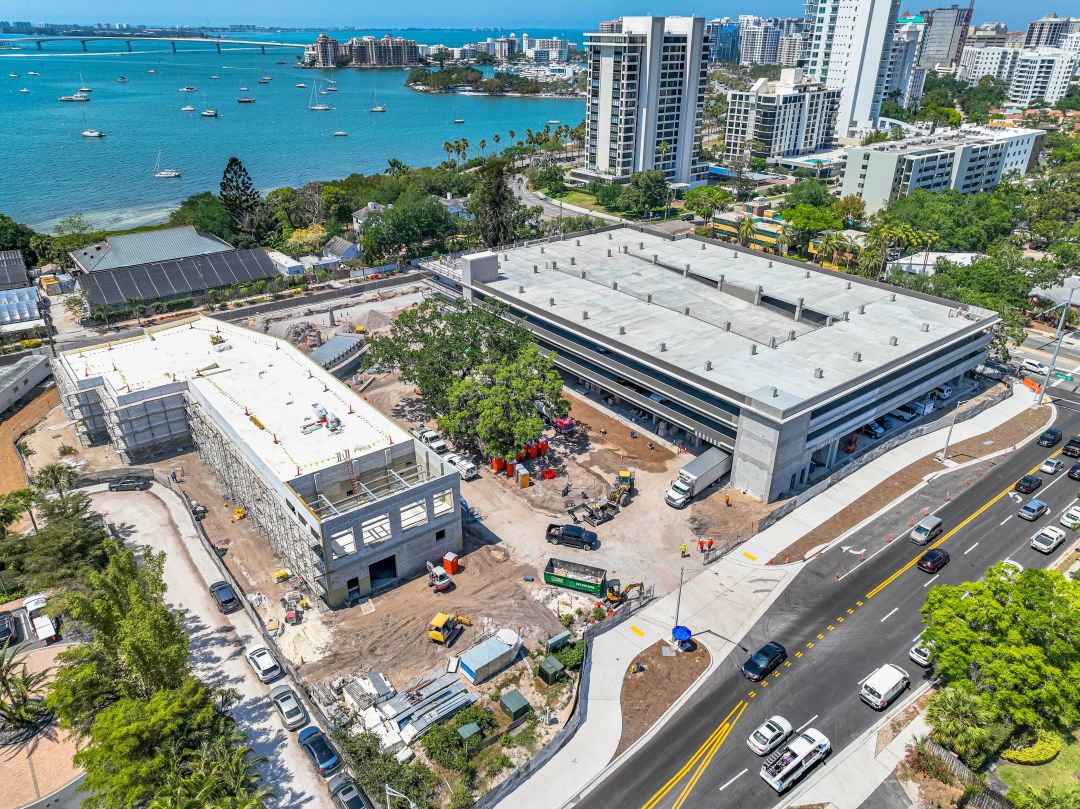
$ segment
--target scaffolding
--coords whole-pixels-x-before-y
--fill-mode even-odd
[[[317,603],[320,609],[324,607],[325,590],[320,575],[326,570],[321,533],[310,525],[306,530],[287,509],[278,493],[274,492],[236,447],[206,415],[203,409],[192,404],[187,411],[192,441],[230,500],[244,507],[247,516],[266,537],[272,549],[284,564],[298,576],[297,586],[301,591],[320,596],[310,600]]]

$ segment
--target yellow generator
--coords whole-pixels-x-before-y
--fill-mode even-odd
[[[436,613],[429,623],[428,634],[429,640],[444,646],[450,646],[466,626],[471,626],[471,621],[466,617],[454,614]]]

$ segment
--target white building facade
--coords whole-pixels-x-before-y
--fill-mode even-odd
[[[1042,99],[1051,105],[1067,93],[1071,79],[1077,67],[1079,54],[1059,48],[1042,47],[1021,49],[1008,47],[980,48],[965,47],[957,74],[958,79],[974,85],[984,76],[992,76],[1008,84],[1007,104],[1027,107],[1034,99]]]
[[[927,136],[848,149],[842,182],[842,196],[853,195],[863,199],[868,213],[873,213],[887,206],[890,201],[919,189],[933,191],[954,190],[965,194],[991,190],[999,184],[1002,178],[1011,173],[1026,174],[1033,164],[1043,135],[1041,130],[1011,129],[983,126],[966,126],[961,128],[943,130]]]
[[[879,116],[881,102],[884,97],[885,79],[899,8],[899,0],[820,0],[814,16],[811,48],[808,65],[809,74],[842,91],[837,120],[837,134],[842,137],[852,136],[873,128]]]
[[[780,81],[758,80],[749,91],[729,91],[727,123],[725,131],[725,160],[738,159],[747,140],[758,140],[763,146],[752,153],[774,162],[782,157],[802,155],[831,146],[841,91],[806,77],[801,69],[783,69]]]
[[[907,109],[914,109],[922,95],[927,71],[919,65],[920,46],[925,28],[914,24],[903,24],[898,26],[893,38],[888,60],[883,93],[885,99],[892,99]]]
[[[588,99],[586,112],[587,154],[585,174],[624,182],[634,173],[655,169],[662,171],[669,182],[696,183],[705,179],[707,167],[700,158],[701,124],[708,55],[704,34],[704,17],[624,17],[619,32],[586,33],[585,38],[589,69]]]

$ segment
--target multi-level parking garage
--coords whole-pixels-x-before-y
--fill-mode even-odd
[[[705,441],[733,453],[732,485],[769,501],[804,484],[813,467],[834,468],[843,440],[866,423],[964,374],[984,360],[996,313],[696,237],[670,237],[625,227],[615,227],[493,253],[484,252],[424,263],[449,287],[469,298],[500,299],[527,324],[566,375],[650,414],[658,432],[693,446]]]

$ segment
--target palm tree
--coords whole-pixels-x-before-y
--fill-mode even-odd
[[[946,687],[933,696],[929,703],[926,716],[931,728],[931,738],[936,742],[951,749],[963,759],[985,751],[992,742],[988,727],[994,719],[992,713],[974,692],[955,687]]]
[[[1009,797],[1013,802],[1015,809],[1080,809],[1080,794],[1075,787],[1070,788],[1065,786],[1052,786],[1041,788],[1026,785],[1018,794],[1010,790]]]
[[[143,301],[137,298],[127,298],[126,305],[129,312],[136,317],[138,326],[141,326],[141,318],[142,314],[145,309],[145,305]]]
[[[929,258],[929,252],[939,239],[939,234],[932,230],[926,230],[918,234],[920,245],[924,251],[923,276],[927,271],[927,266]]]
[[[482,156],[487,146],[487,142],[486,139],[481,139],[478,144],[478,156]]]
[[[0,537],[25,513],[30,517],[34,531],[37,531],[36,520],[33,511],[33,501],[34,493],[30,488],[15,489],[0,498]]]
[[[33,477],[33,485],[40,490],[45,490],[55,492],[61,500],[65,499],[67,492],[72,489],[77,481],[77,475],[75,471],[66,465],[58,463],[51,463],[41,467]]]
[[[782,225],[777,231],[774,241],[778,254],[783,255],[787,255],[787,248],[793,243],[793,236],[789,225]]]
[[[385,173],[395,177],[400,178],[408,175],[410,171],[409,166],[400,160],[391,157],[388,161],[388,166]]]
[[[755,235],[754,223],[750,217],[746,217],[740,220],[737,229],[737,237],[740,244],[746,247]]]
[[[44,702],[44,687],[49,675],[49,670],[30,672],[25,661],[26,655],[22,647],[17,647],[12,654],[0,654],[0,726],[16,729],[33,727],[45,716],[48,710]]]
[[[467,155],[469,146],[469,142],[467,138],[461,138],[458,142],[459,155],[463,161],[467,160]]]
[[[92,320],[103,320],[107,328],[110,326],[109,318],[110,308],[102,304],[98,304],[91,307],[90,314]]]
[[[842,249],[846,257],[845,261],[846,267],[850,270],[854,261],[858,258],[860,250],[860,246],[855,237],[842,239]]]
[[[453,152],[455,152],[455,148],[454,144],[446,140],[443,144],[443,148],[447,155],[447,161],[449,161]]]
[[[826,255],[832,258],[834,265],[838,264],[837,258],[843,247],[843,238],[837,231],[826,231],[818,241],[817,256],[823,266]]]
[[[497,155],[499,152],[499,145],[501,137],[497,132],[491,137],[495,145]]]
[[[515,141],[516,135],[516,134],[515,130],[511,129],[508,130],[508,135],[511,142]]]
[[[665,161],[666,157],[671,151],[671,144],[667,141],[661,141],[657,146],[657,152],[661,159],[662,165]]]

